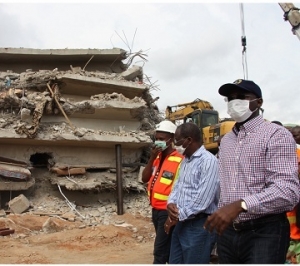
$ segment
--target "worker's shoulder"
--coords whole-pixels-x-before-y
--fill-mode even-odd
[[[182,159],[184,158],[184,155],[183,155],[178,151],[176,149],[169,155],[172,156],[178,157]]]
[[[293,146],[295,145],[295,141],[293,137],[293,136],[289,130],[282,126],[266,121],[259,132],[258,133],[261,139],[264,139],[267,143],[276,145],[276,147],[278,143],[284,143],[285,145],[289,145]]]
[[[209,151],[204,148],[202,151],[202,157],[204,160],[208,160],[217,161],[217,157]]]
[[[261,124],[261,129],[267,133],[267,134],[274,135],[282,135],[286,136],[290,138],[292,138],[292,135],[290,131],[284,127],[280,125],[275,124],[268,121],[263,121],[265,122]]]

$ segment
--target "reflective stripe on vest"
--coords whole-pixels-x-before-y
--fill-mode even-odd
[[[172,180],[165,178],[161,177],[160,182],[164,184],[169,185],[172,183]]]
[[[172,161],[180,163],[182,159],[181,157],[174,156],[170,156],[168,159],[168,161]]]
[[[296,222],[296,217],[294,216],[289,216],[287,217],[288,219],[290,224],[295,224]]]
[[[158,194],[160,193],[154,193],[153,197],[156,199],[163,200],[163,201],[167,201],[168,197],[168,195]]]

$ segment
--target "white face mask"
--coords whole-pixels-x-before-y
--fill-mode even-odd
[[[179,146],[177,146],[175,145],[176,150],[183,155],[185,155],[186,148],[190,145],[188,143],[187,147],[184,148],[183,145],[185,143],[185,139],[183,143],[183,144]]]
[[[186,148],[183,148],[182,145],[180,146],[175,146],[176,149],[179,153],[184,154]]]
[[[239,123],[244,121],[248,119],[252,114],[255,111],[251,111],[249,108],[249,103],[258,99],[254,99],[250,101],[248,100],[235,99],[228,102],[228,108],[227,112],[231,117],[233,119],[237,122]],[[257,110],[256,108],[255,112]]]

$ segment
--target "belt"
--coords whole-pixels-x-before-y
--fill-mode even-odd
[[[279,221],[285,219],[286,219],[286,213],[280,213],[282,214],[277,214],[265,216],[255,219],[246,221],[244,222],[233,222],[232,224],[233,228],[235,231],[252,230],[259,228],[261,225],[266,223]]]
[[[208,217],[209,215],[210,214],[203,213],[199,213],[197,214],[189,216],[186,220],[183,221],[196,220]]]

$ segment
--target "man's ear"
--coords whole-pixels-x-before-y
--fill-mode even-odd
[[[263,103],[263,99],[261,98],[260,97],[257,101],[260,108],[261,107]]]

